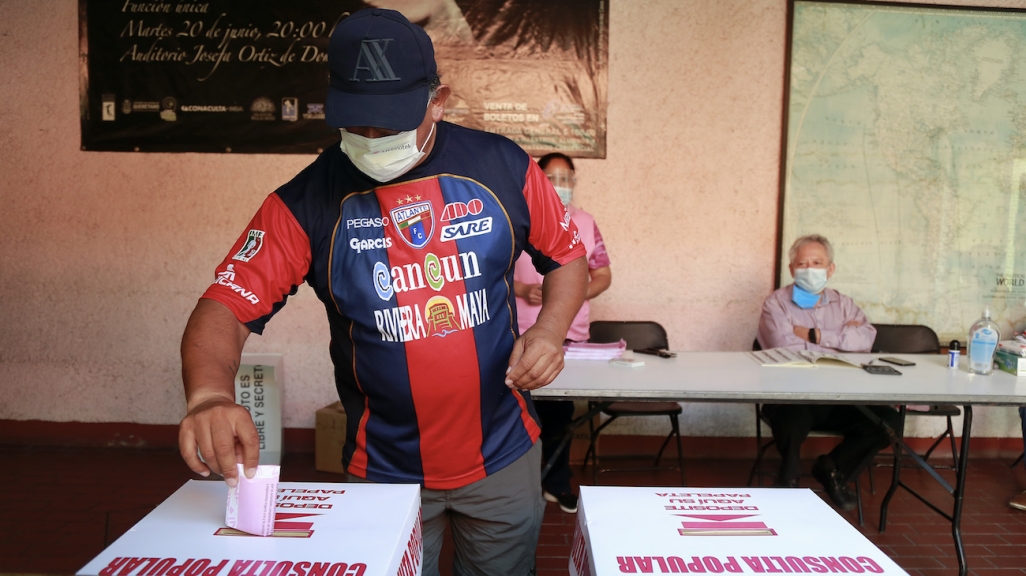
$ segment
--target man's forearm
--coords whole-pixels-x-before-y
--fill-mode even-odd
[[[183,380],[187,402],[188,411],[212,398],[219,397],[234,401],[235,396],[234,383],[242,351],[249,332],[245,325],[239,322],[227,307],[213,300],[201,299],[191,316],[184,333],[181,347]]]
[[[543,283],[543,301],[536,325],[551,331],[561,338],[565,338],[571,324],[584,301],[588,283],[587,261],[584,257],[580,257],[547,274]]]

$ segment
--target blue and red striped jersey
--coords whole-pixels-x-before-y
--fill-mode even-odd
[[[531,447],[539,434],[529,393],[509,390],[503,380],[517,330],[513,281],[514,262],[525,249],[543,273],[584,255],[578,233],[543,172],[522,149],[506,138],[439,122],[435,144],[426,161],[395,181],[383,185],[365,177],[336,146],[324,152],[298,176],[269,196],[221,265],[204,297],[221,302],[257,334],[304,280],[326,306],[331,334],[330,354],[334,364],[338,392],[349,419],[344,459],[350,473],[377,482],[417,482],[430,489],[452,489],[469,484],[512,463]]]

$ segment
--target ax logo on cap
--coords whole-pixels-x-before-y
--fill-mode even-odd
[[[394,72],[385,55],[389,45],[394,39],[388,38],[386,39],[366,39],[362,41],[360,51],[350,80],[358,82],[361,80],[357,77],[361,69],[369,72],[372,77],[364,80],[368,82],[395,81],[402,80]]]

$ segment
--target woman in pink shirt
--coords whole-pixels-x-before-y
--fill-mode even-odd
[[[549,153],[537,162],[551,182],[579,231],[587,256],[589,272],[589,282],[585,301],[575,317],[566,336],[567,341],[581,342],[589,340],[589,301],[606,290],[611,284],[610,261],[601,235],[593,217],[585,211],[573,206],[571,202],[576,179],[572,160],[562,153]],[[536,322],[541,305],[543,276],[536,271],[528,254],[524,251],[515,264],[514,281],[519,329],[522,333]],[[534,403],[542,427],[543,462],[548,462],[566,427],[572,419],[574,410],[573,402],[542,400]],[[573,514],[577,509],[577,496],[573,494],[570,483],[569,447],[562,452],[547,476],[543,480],[543,494],[548,501],[557,502],[563,511]]]

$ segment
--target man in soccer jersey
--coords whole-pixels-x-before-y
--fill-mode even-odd
[[[216,279],[199,301],[186,328],[182,343],[183,375],[189,411],[180,426],[180,449],[188,465],[199,474],[222,473],[230,486],[237,482],[236,462],[250,475],[258,462],[258,435],[247,411],[234,403],[234,378],[244,343],[251,332],[259,333],[303,281],[311,285],[328,314],[337,390],[349,418],[343,461],[352,480],[422,484],[425,574],[436,574],[444,526],[449,521],[456,551],[454,574],[531,574],[544,505],[541,495],[539,431],[529,390],[549,384],[562,368],[562,341],[586,293],[587,267],[578,232],[544,173],[521,148],[503,137],[441,122],[449,87],[440,83],[431,42],[424,31],[393,10],[369,9],[354,13],[337,25],[329,45],[330,85],[326,104],[327,122],[340,130],[340,145],[325,151],[298,176],[269,195],[216,272]],[[514,262],[523,250],[529,253],[539,271],[545,273],[543,308],[535,325],[517,336],[513,285]]]

